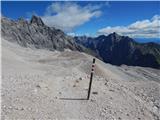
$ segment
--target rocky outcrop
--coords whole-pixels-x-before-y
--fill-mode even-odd
[[[2,37],[3,37],[12,42],[16,42],[22,46],[27,47],[43,48],[51,50],[57,50],[64,51],[62,50],[67,49],[83,51],[83,47],[77,44],[72,37],[67,36],[65,33],[58,29],[51,27],[46,26],[43,22],[40,17],[34,16],[33,15],[30,21],[27,21],[21,18],[16,21],[14,21],[4,17],[1,18],[1,29]]]
[[[31,20],[30,23],[32,24],[36,24],[38,26],[44,26],[44,24],[41,18],[37,16],[33,15]]]

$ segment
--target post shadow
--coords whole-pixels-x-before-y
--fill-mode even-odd
[[[86,98],[60,98],[58,99],[65,100],[89,100]]]

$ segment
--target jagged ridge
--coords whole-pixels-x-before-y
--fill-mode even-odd
[[[128,65],[139,66],[147,67],[160,68],[160,45],[155,43],[145,43],[141,44],[137,42],[134,41],[134,39],[130,38],[127,36],[121,36],[116,33],[111,33],[113,34],[107,35],[109,36],[101,35],[95,38],[87,37],[75,37],[77,43],[79,43],[85,46],[86,47],[91,49],[97,53],[105,62],[110,63],[116,65],[120,65],[124,64]]]
[[[2,27],[1,25],[2,36],[8,40],[14,42],[16,42],[22,46],[26,47],[30,47],[32,46],[38,48],[43,48],[51,50],[59,50],[61,51],[65,49],[65,48],[73,50],[76,50],[83,51],[83,47],[77,44],[72,37],[67,36],[65,33],[58,29],[56,29],[53,27],[49,27],[44,24],[40,17],[34,16],[32,16],[32,18],[29,22],[23,19],[20,19],[16,21],[11,20],[7,18],[3,17],[1,19]]]

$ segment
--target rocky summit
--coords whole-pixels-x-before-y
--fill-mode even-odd
[[[62,31],[53,27],[49,27],[44,24],[40,17],[34,16],[33,15],[30,21],[27,21],[21,18],[16,21],[11,20],[5,17],[2,17],[1,20],[2,25],[1,28],[2,37],[3,37],[12,42],[16,42],[22,46],[27,47],[43,48],[51,50],[58,50],[63,51],[64,49],[68,49],[81,51],[82,49],[82,47],[76,43],[75,42],[73,38],[68,36]]]
[[[109,63],[116,65],[121,65],[123,64],[135,66],[140,66],[147,67],[160,68],[160,45],[155,43],[139,43],[137,42],[133,39],[127,36],[121,36],[114,32],[114,33],[107,35],[109,36],[101,35],[99,36],[94,38],[82,36],[83,37],[75,37],[77,43],[79,43],[85,46],[86,47],[91,49],[97,53],[102,58],[104,62]]]

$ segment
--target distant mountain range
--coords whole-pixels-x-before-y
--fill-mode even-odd
[[[130,38],[127,36],[121,36],[116,33],[112,33],[107,36],[103,35],[96,37],[95,38],[83,36],[81,37],[75,37],[77,43],[84,45],[86,47],[91,49],[95,52],[102,58],[104,62],[109,63],[116,65],[120,65],[124,64],[128,65],[139,66],[147,67],[160,68],[160,45],[152,42],[148,43],[139,43],[134,40],[135,39]]]
[[[1,33],[2,37],[6,38],[8,41],[15,42],[25,47],[34,47],[39,49],[41,48],[51,50],[57,50],[62,51],[65,49],[75,50],[78,51],[85,52],[89,54],[93,55],[103,60],[104,62],[109,63],[116,65],[126,64],[127,65],[142,66],[147,67],[160,68],[160,45],[155,43],[139,43],[134,40],[133,39],[126,36],[121,36],[116,33],[113,33],[107,36],[103,35],[94,38],[90,37],[83,36],[77,37],[71,37],[67,35],[62,31],[53,27],[46,26],[43,22],[40,17],[34,16],[33,15],[31,19],[29,22],[23,19],[20,19],[16,21],[11,20],[5,17],[1,17]]]
[[[134,40],[140,43],[147,43],[152,42],[160,44],[160,38],[134,38]]]

